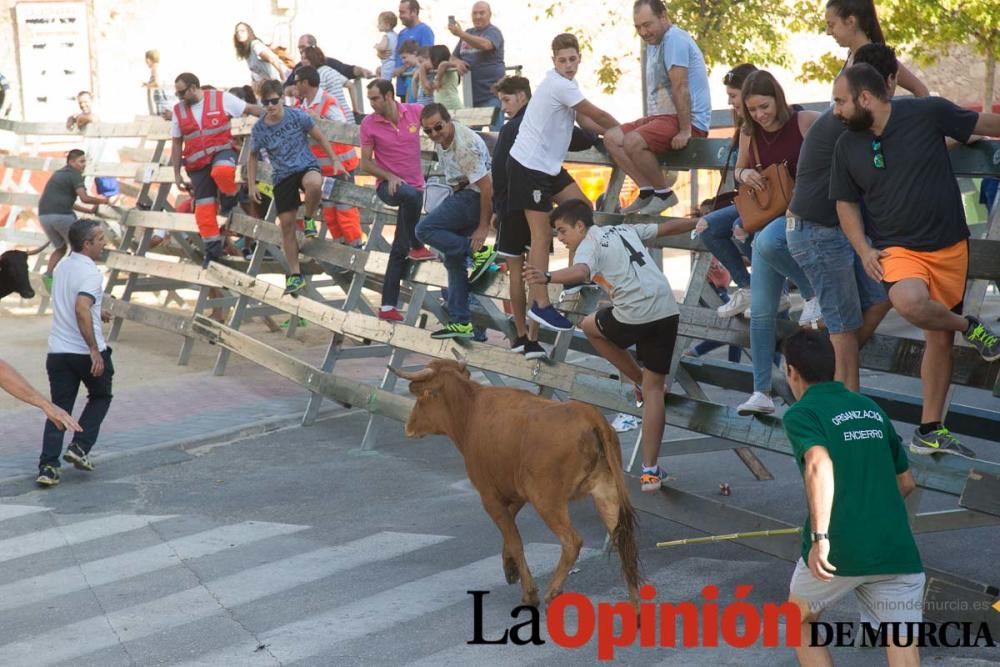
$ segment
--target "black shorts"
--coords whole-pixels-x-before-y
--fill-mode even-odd
[[[291,211],[296,211],[299,207],[301,203],[299,192],[303,190],[302,185],[303,178],[307,173],[312,172],[321,173],[319,166],[310,168],[287,177],[283,179],[273,187],[273,197],[277,214],[280,214]]]
[[[573,184],[574,180],[564,168],[554,176],[524,167],[515,158],[509,158],[507,165],[508,193],[507,208],[509,213],[528,210],[533,211],[548,212],[553,209],[553,196],[561,192],[567,187]]]
[[[597,311],[595,318],[598,329],[608,339],[620,348],[626,349],[635,344],[637,357],[644,367],[652,372],[667,375],[670,370],[678,329],[679,315],[674,315],[650,322],[636,325],[621,323],[613,317],[613,307],[606,307]]]

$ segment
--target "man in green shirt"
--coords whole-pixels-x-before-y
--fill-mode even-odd
[[[833,665],[827,647],[811,646],[811,623],[817,620],[823,609],[853,590],[861,608],[861,621],[878,628],[879,623],[920,623],[922,616],[922,596],[925,579],[922,564],[910,527],[903,499],[915,486],[902,442],[885,414],[872,399],[850,391],[840,382],[834,382],[835,358],[831,342],[817,331],[802,330],[789,337],[783,344],[788,382],[798,402],[784,414],[783,424],[804,479],[809,511],[803,530],[802,551],[790,584],[790,599],[802,609],[801,645],[795,650],[802,665]],[[889,632],[888,660],[890,665],[919,665],[917,646],[895,646]],[[899,638],[906,644],[907,626],[901,624]]]

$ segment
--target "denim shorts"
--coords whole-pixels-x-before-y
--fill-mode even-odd
[[[830,333],[842,333],[860,329],[863,319],[863,312],[872,306],[887,301],[888,297],[882,284],[873,280],[867,275],[859,258],[839,226],[828,227],[802,219],[795,228],[786,230],[788,248],[792,256],[807,275],[818,298],[825,324]]]

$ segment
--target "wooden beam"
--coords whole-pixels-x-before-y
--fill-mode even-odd
[[[970,470],[968,477],[959,502],[962,507],[995,516],[1000,517],[1000,475],[979,470],[977,465],[977,469]]]
[[[220,286],[207,272],[192,264],[170,262],[116,252],[109,252],[105,263],[109,268],[136,274],[147,275],[170,279],[186,284],[216,287]]]

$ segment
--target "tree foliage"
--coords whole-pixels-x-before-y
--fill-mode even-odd
[[[752,62],[759,65],[788,65],[790,58],[786,48],[786,26],[792,18],[792,7],[779,0],[672,0],[669,4],[671,20],[692,35],[701,48],[708,66]],[[639,41],[634,32],[631,3],[615,3],[610,6],[606,0],[534,0],[528,5],[540,12],[535,18],[562,21],[565,31],[575,34],[581,42],[581,49],[595,56],[599,63],[598,78],[607,93],[614,93],[625,60],[632,59],[637,62],[639,58]],[[636,45],[635,50],[627,53],[616,52],[608,43],[622,42],[602,38],[612,32],[623,38],[631,37]],[[601,17],[595,26],[591,17]]]

